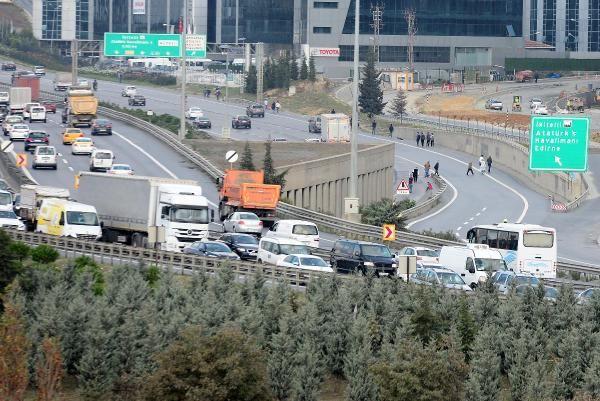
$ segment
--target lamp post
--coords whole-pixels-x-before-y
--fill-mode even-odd
[[[183,0],[183,31],[181,37],[182,54],[181,57],[182,62],[181,87],[181,109],[180,120],[179,141],[185,139],[186,129],[185,111],[186,107],[186,86],[187,74],[186,45],[187,23],[187,0]]]
[[[226,56],[226,62],[225,91],[225,95],[224,100],[227,101],[228,97],[228,88],[229,84],[228,84],[229,64],[229,52],[230,46],[228,45],[222,45],[220,46],[222,50],[225,50]]]

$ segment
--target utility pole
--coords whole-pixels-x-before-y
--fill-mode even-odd
[[[129,0],[128,3],[128,33],[131,33],[132,31],[132,18],[133,6],[132,1],[134,0]]]
[[[171,19],[170,15],[171,7],[171,0],[167,0],[166,3],[166,32],[167,34],[170,33],[170,25]]]
[[[350,167],[349,188],[348,197],[344,199],[344,212],[345,218],[352,220],[359,220],[359,200],[357,196],[358,166],[358,151],[357,147],[358,133],[358,122],[359,118],[358,107],[358,92],[359,70],[359,44],[360,4],[360,0],[355,0],[354,45],[353,79],[352,86],[353,95],[352,116],[351,147]]]
[[[263,62],[264,54],[264,43],[260,42],[256,44],[255,57],[256,61],[257,77],[257,103],[262,104],[263,100],[263,88],[264,66],[264,60]]]
[[[181,56],[182,63],[181,84],[181,108],[180,121],[179,140],[181,141],[185,139],[186,129],[185,110],[186,112],[186,84],[187,76],[186,72],[187,68],[186,51],[186,42],[187,28],[188,24],[187,17],[188,8],[187,5],[187,0],[183,0],[183,31],[181,34],[182,55]]]
[[[239,35],[239,0],[235,0],[235,44],[238,45]]]
[[[109,0],[109,32],[113,32],[113,0]]]
[[[410,71],[414,73],[414,49],[415,37],[417,32],[416,23],[416,15],[414,9],[406,9],[404,13],[404,17],[407,23],[408,47],[408,62]]]
[[[380,31],[383,25],[383,19],[382,21],[383,11],[384,7],[378,3],[374,6],[371,6],[372,17],[373,21],[371,25],[373,29],[374,33],[374,42],[373,47],[376,62],[380,62],[379,53],[379,47]]]
[[[77,32],[75,32],[73,40],[71,41],[72,71],[72,86],[77,86],[78,82],[77,72],[78,68],[78,43],[76,37]]]

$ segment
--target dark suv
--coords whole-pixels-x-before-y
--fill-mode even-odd
[[[103,134],[112,135],[112,125],[110,121],[105,119],[95,119],[92,123],[91,135],[98,135],[102,133]]]
[[[255,104],[248,106],[246,109],[246,113],[248,117],[259,117],[264,118],[265,114],[264,106],[259,104]]]
[[[2,71],[16,71],[16,64],[8,62],[9,63],[2,63],[2,68],[1,66]]]
[[[232,128],[237,129],[242,128],[246,128],[250,129],[251,127],[251,120],[249,117],[242,115],[238,115],[232,119]]]
[[[146,104],[146,100],[144,96],[140,95],[134,95],[128,99],[128,104],[131,106],[145,106]]]
[[[395,258],[387,246],[380,244],[353,240],[341,239],[335,242],[331,251],[330,260],[331,265],[338,273],[355,273],[366,274],[372,271],[377,276],[396,276],[397,265]]]
[[[258,240],[253,236],[248,234],[234,233],[227,233],[222,235],[219,240],[223,242],[239,256],[243,260],[256,260],[257,256],[258,246]]]

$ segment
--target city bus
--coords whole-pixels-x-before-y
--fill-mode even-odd
[[[556,278],[557,246],[556,229],[537,225],[525,224],[502,223],[489,225],[478,225],[467,231],[467,242],[472,243],[486,244],[491,248],[499,250],[502,254],[508,268],[518,273],[531,273],[540,278]]]

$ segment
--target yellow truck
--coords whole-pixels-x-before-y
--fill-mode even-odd
[[[68,124],[73,127],[84,125],[90,127],[92,126],[92,122],[96,117],[98,105],[98,101],[93,92],[86,87],[71,87],[67,96],[67,106],[63,113],[63,123]]]
[[[93,206],[58,198],[48,198],[42,200],[41,204],[38,211],[35,232],[57,236],[74,238],[88,240],[99,240],[102,236],[102,232],[97,213],[95,207]]]

